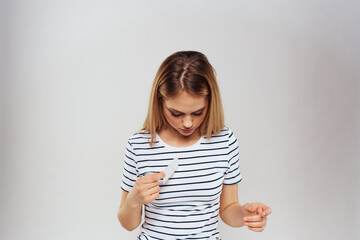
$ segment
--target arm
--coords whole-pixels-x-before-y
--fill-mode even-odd
[[[122,226],[129,231],[131,231],[138,227],[141,223],[142,205],[136,203],[129,200],[128,195],[129,193],[123,190],[122,193],[122,197],[120,206],[118,212],[118,218]]]
[[[140,225],[141,221],[142,208],[143,204],[147,204],[153,201],[159,196],[159,192],[160,188],[158,182],[158,180],[164,177],[166,175],[162,172],[158,173],[153,173],[137,179],[133,187],[129,192],[123,191],[121,203],[118,212],[118,218],[122,226],[127,230],[132,231]]]
[[[228,225],[233,227],[237,227],[248,226],[249,229],[253,231],[259,232],[263,231],[266,225],[267,220],[266,216],[271,213],[271,209],[265,205],[261,203],[246,203],[245,205],[241,206],[238,201],[238,184],[232,185],[223,185],[222,192],[220,199],[220,209],[219,211],[221,219]]]
[[[222,191],[220,199],[220,211],[219,209],[220,216],[223,222],[224,222],[228,225],[234,227],[240,227],[244,226],[243,216],[242,211],[242,206],[239,204],[238,199],[238,184],[233,184],[235,185],[223,185]]]

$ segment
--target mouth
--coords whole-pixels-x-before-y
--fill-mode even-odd
[[[192,129],[181,129],[182,132],[186,134],[190,133],[194,130]]]

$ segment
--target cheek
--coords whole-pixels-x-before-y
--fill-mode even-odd
[[[176,125],[178,123],[178,119],[174,117],[171,116],[169,117],[169,121],[172,125]]]
[[[177,125],[179,121],[179,118],[177,118],[171,115],[171,113],[169,114],[165,114],[165,116],[167,120],[170,125]]]
[[[201,115],[203,116],[197,117],[195,118],[194,121],[198,127],[201,123],[202,123],[205,117],[205,115]]]
[[[205,118],[205,116],[204,116],[202,117],[201,117],[200,121],[199,119],[199,124],[201,124]]]

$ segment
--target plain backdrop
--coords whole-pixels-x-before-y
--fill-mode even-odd
[[[307,239],[346,240],[359,239],[360,189],[359,179],[360,115],[359,89],[360,69],[360,5],[359,1],[311,0],[210,1],[206,0],[159,1],[81,0],[1,0],[0,11],[1,28],[0,139],[0,240],[21,240],[135,239],[139,230],[128,232],[120,226],[116,215],[121,196],[121,181],[124,149],[129,136],[141,127],[146,114],[151,85],[158,67],[167,56],[178,50],[196,50],[204,53],[216,69],[225,111],[226,124],[236,133],[240,146],[240,164],[243,180],[239,185],[239,202],[262,202],[270,206],[274,212],[269,216],[267,228],[263,233],[255,233],[243,228],[231,228],[221,222],[219,227],[223,240],[242,239],[300,240]]]

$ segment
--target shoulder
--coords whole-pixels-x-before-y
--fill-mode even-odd
[[[141,131],[133,134],[128,138],[128,144],[132,146],[134,145],[141,144],[148,144],[150,142],[151,138],[150,132],[146,131]]]
[[[224,127],[224,128],[220,130],[221,131],[217,133],[212,135],[211,138],[221,138],[228,139],[234,137],[234,134],[232,130],[228,127]]]
[[[205,144],[214,143],[227,143],[229,144],[235,140],[237,140],[236,139],[232,130],[228,127],[225,127],[222,129],[217,133],[212,135],[211,138],[208,138],[204,137]]]

